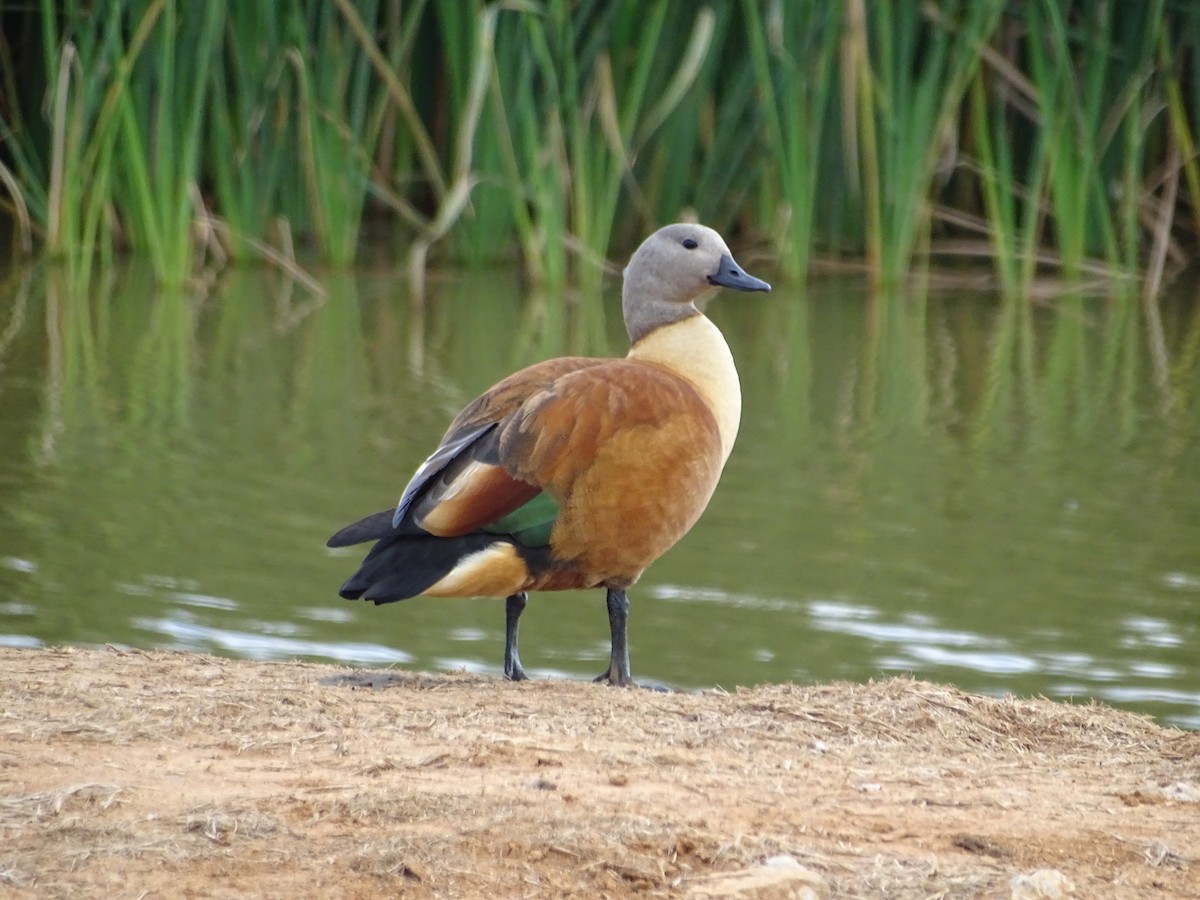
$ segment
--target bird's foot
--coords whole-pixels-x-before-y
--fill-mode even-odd
[[[506,648],[503,671],[506,679],[515,682],[524,681],[528,679],[516,650],[514,640],[513,645]]]
[[[619,667],[614,667],[610,665],[609,669],[600,675],[593,679],[594,683],[606,683],[611,686],[620,687],[637,687],[639,686],[633,679],[628,669],[621,671]]]

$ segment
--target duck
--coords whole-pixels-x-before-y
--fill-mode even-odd
[[[631,347],[624,358],[563,357],[539,362],[506,377],[465,406],[405,486],[397,506],[353,522],[327,540],[330,549],[375,541],[357,571],[340,587],[340,597],[384,604],[416,597],[503,597],[506,615],[503,673],[512,682],[527,679],[518,651],[519,622],[531,592],[604,588],[611,640],[609,666],[595,681],[633,687],[628,640],[629,590],[649,566],[690,531],[707,506],[735,443],[741,416],[740,382],[732,353],[720,330],[699,309],[696,301],[717,288],[768,293],[772,286],[742,270],[719,232],[700,224],[676,223],[661,228],[642,241],[623,271],[622,312]]]

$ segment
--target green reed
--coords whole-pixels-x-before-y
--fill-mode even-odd
[[[5,68],[12,112],[5,118],[3,137],[21,178],[27,206],[39,224],[46,252],[53,257],[63,257],[76,276],[87,277],[96,253],[111,255],[116,236],[110,214],[114,145],[117,139],[116,114],[119,90],[131,58],[123,51],[119,18],[113,17],[95,27],[72,29],[70,41],[61,33],[52,3],[43,2],[37,22],[41,39],[38,55],[25,44],[26,53],[34,58],[13,62],[10,45],[5,47]],[[32,105],[17,93],[15,71],[19,68],[44,91],[45,118],[21,114]],[[68,19],[83,17],[80,3],[64,3],[64,16]],[[131,51],[136,52],[148,34],[144,26],[133,34]],[[95,70],[109,72],[110,83],[87,75]],[[152,24],[155,13],[141,20]]]
[[[672,204],[676,212],[688,203],[661,199],[667,193],[678,199],[696,153],[697,140],[680,129],[677,111],[696,99],[695,86],[706,69],[717,16],[709,9],[694,10],[662,0],[641,8],[592,2],[576,4],[555,0],[541,6],[520,6],[506,13],[496,32],[494,71],[490,94],[494,128],[482,131],[475,149],[480,181],[472,200],[472,215],[464,225],[473,258],[487,258],[501,248],[495,238],[496,226],[506,226],[516,233],[529,277],[537,283],[563,284],[573,271],[576,279],[595,284],[612,239],[632,239],[649,223],[662,221],[661,209]],[[661,159],[662,146],[653,142],[660,133],[676,143],[681,158],[669,174],[646,180],[639,169],[638,158]],[[667,33],[676,36],[675,46],[661,38]],[[620,221],[621,211],[634,221]]]
[[[636,203],[635,157],[654,130],[661,124],[695,72],[696,43],[702,55],[709,39],[709,12],[698,13],[689,43],[674,73],[663,66],[663,37],[670,4],[661,0],[643,5],[591,4],[596,25],[593,30],[580,27],[589,20],[565,0],[548,3],[548,58],[560,73],[560,89],[564,94],[564,156],[570,177],[569,198],[571,232],[579,244],[580,262],[577,275],[584,284],[597,282],[600,271],[596,263],[606,257],[624,187]],[[607,41],[595,41],[596,35],[607,35]]]
[[[1098,9],[1084,21],[1085,36],[1077,45],[1071,39],[1066,16],[1070,4],[1059,0],[1030,3],[1027,22],[1032,81],[1037,92],[1039,121],[1048,137],[1046,153],[1048,201],[1056,227],[1057,242],[1064,270],[1069,277],[1081,274],[1083,262],[1089,251],[1116,260],[1117,249],[1112,217],[1105,208],[1104,156],[1107,148],[1106,117],[1112,96],[1103,91],[1113,53],[1112,42],[1115,23],[1111,7]]]
[[[915,256],[927,252],[932,217],[931,198],[936,178],[953,150],[956,119],[969,82],[982,60],[982,50],[995,28],[1004,6],[1000,0],[944,5],[933,14],[929,7],[912,4],[876,4],[852,17],[852,40],[858,47],[858,116],[863,123],[860,156],[863,173],[866,240],[875,280],[894,284],[906,277]]]
[[[509,188],[519,184],[519,176],[510,168],[515,165],[511,134],[504,134],[508,124],[506,116],[488,115],[495,128],[478,127],[480,118],[486,115],[482,105],[490,102],[494,110],[501,108],[504,99],[498,92],[498,71],[510,72],[520,63],[526,49],[506,36],[497,37],[498,28],[515,26],[520,13],[510,12],[481,16],[468,4],[440,3],[431,8],[444,57],[447,77],[444,94],[452,122],[470,122],[470,129],[455,129],[444,136],[446,150],[469,180],[469,203],[465,204],[454,229],[453,248],[470,265],[482,265],[504,255],[511,245],[511,232],[519,226],[516,220],[520,213],[512,199],[520,193]],[[519,168],[533,176],[534,159]]]
[[[296,86],[300,154],[307,190],[309,225],[325,258],[335,265],[344,266],[354,261],[368,188],[368,174],[380,128],[386,96],[373,78],[372,63],[334,4],[315,3],[306,9],[307,16],[290,16],[287,30],[288,56]],[[373,23],[379,11],[377,2],[359,3],[354,13],[364,22]]]
[[[743,3],[755,77],[765,111],[767,144],[771,152],[766,156],[775,169],[763,183],[779,189],[765,191],[769,199],[765,212],[776,231],[775,244],[782,273],[793,280],[805,275],[814,246],[814,230],[820,182],[822,141],[830,139],[824,124],[828,100],[835,86],[833,68],[843,25],[838,5],[824,5],[775,2],[766,7],[770,25],[764,20],[757,0],[747,0]]]
[[[200,184],[200,154],[206,123],[204,115],[211,69],[225,10],[220,4],[178,4],[157,0],[146,4],[131,3],[130,14],[148,33],[145,45],[136,55],[128,55],[131,70],[127,84],[113,84],[119,133],[112,162],[117,197],[121,200],[123,226],[134,250],[145,250],[159,280],[168,285],[181,285],[192,271],[194,247],[191,231]],[[160,8],[161,20],[151,21]]]
[[[494,141],[499,163],[494,185],[490,184],[480,190],[494,189],[509,202],[509,221],[518,241],[526,274],[536,284],[560,288],[567,283],[569,275],[569,252],[565,238],[569,216],[568,203],[570,176],[565,159],[565,136],[557,110],[561,105],[561,90],[551,54],[543,15],[526,10],[523,14],[502,16],[495,44],[490,93]]]
[[[310,253],[335,266],[352,262],[367,229],[402,249],[418,291],[428,258],[486,266],[520,256],[531,282],[596,287],[610,257],[621,258],[652,227],[693,214],[741,241],[768,247],[785,279],[804,279],[817,259],[864,259],[877,285],[903,281],[944,250],[967,255],[1009,293],[1027,293],[1041,276],[1145,275],[1148,295],[1168,281],[1200,236],[1200,163],[1195,158],[1200,117],[1200,9],[1175,0],[1097,6],[1077,0],[804,3],[562,0],[441,3],[368,0],[225,5],[185,0],[43,0],[35,6],[0,2],[7,32],[0,38],[0,201],[49,252],[85,272],[126,250],[147,256],[161,282],[178,285],[202,265]]]
[[[282,46],[285,27],[283,20],[289,8],[274,4],[249,4],[243,14],[226,22],[222,51],[225,64],[213,67],[208,150],[215,204],[227,228],[226,249],[235,260],[243,263],[255,257],[254,244],[268,240],[276,217],[298,223],[305,221],[304,187],[297,143],[295,101],[287,75],[285,59],[273,49]]]
[[[711,6],[712,20],[681,20],[666,26],[677,34],[689,30],[704,41],[693,40],[687,67],[690,84],[639,155],[635,168],[639,201],[618,240],[637,240],[636,232],[646,233],[661,223],[694,214],[699,220],[729,233],[737,229],[739,223],[759,218],[752,205],[756,186],[760,181],[756,157],[762,119],[756,91],[756,73],[746,57],[747,35],[740,8],[733,3]]]
[[[1021,16],[1010,18],[1003,42],[1018,49],[1005,57],[993,51],[971,89],[971,133],[995,270],[1006,292],[1028,292],[1039,272],[1056,271],[1077,282],[1086,275],[1137,274],[1146,260],[1147,203],[1154,192],[1154,171],[1160,163],[1165,128],[1178,127],[1182,117],[1162,116],[1164,91],[1173,84],[1169,63],[1159,57],[1165,4],[1148,4],[1148,15],[1133,22],[1105,7],[1092,16],[1083,5],[1057,0],[1040,0],[1025,7]],[[1029,61],[1026,74],[1012,66],[1013,57]],[[1174,205],[1155,211],[1174,216]]]
[[[62,135],[61,165],[51,176],[51,220],[64,231],[49,227],[51,247],[56,240],[67,253],[74,241],[85,253],[113,240],[107,206],[113,206],[121,239],[147,256],[159,280],[167,284],[182,284],[191,272],[194,251],[191,230],[198,191],[204,103],[223,10],[217,5],[176,5],[165,0],[124,3],[114,0],[92,6],[84,22],[94,33],[79,32],[80,77],[59,79],[57,86],[55,132]],[[89,73],[97,69],[107,74],[107,80],[92,86]],[[58,110],[66,108],[70,124],[58,122]],[[132,30],[127,42],[124,28]],[[62,65],[69,65],[64,51]]]

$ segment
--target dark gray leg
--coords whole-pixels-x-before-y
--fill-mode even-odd
[[[528,680],[518,656],[518,631],[519,619],[526,606],[527,596],[525,591],[506,597],[506,628],[504,662],[504,674],[509,680],[516,681]]]
[[[611,634],[611,651],[609,668],[604,673],[596,678],[597,682],[607,681],[611,685],[626,687],[635,686],[631,675],[627,636],[627,624],[629,609],[629,600],[624,590],[609,588],[607,592],[607,605]]]

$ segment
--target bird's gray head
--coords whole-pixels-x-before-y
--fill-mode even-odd
[[[623,298],[623,314],[631,341],[635,342],[658,327],[698,314],[693,302],[715,285],[743,291],[770,291],[770,284],[745,273],[735,261],[723,238],[715,230],[699,224],[679,223],[663,227],[648,237],[634,253],[624,271]]]

